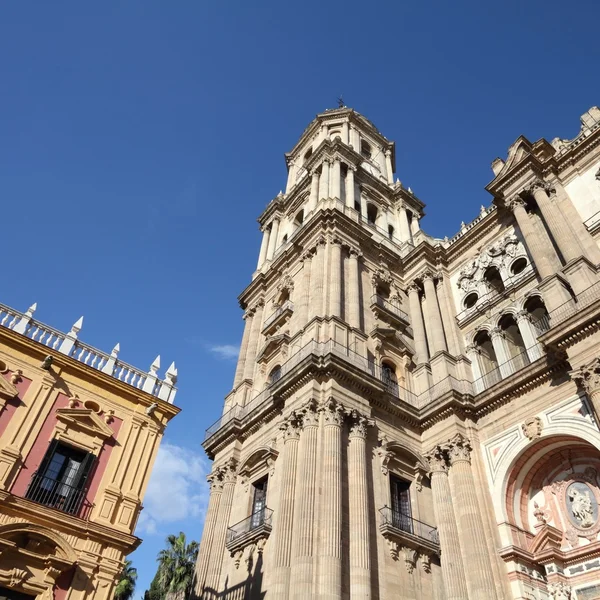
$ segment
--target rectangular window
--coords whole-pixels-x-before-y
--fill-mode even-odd
[[[412,518],[412,514],[410,498],[410,483],[401,479],[394,475],[390,475],[390,486],[392,510],[392,522],[393,526],[409,533],[413,533]]]
[[[67,445],[57,440],[53,440],[31,481],[26,494],[26,498],[71,514],[77,514],[82,504],[85,494],[87,480],[95,459],[94,455]]]
[[[253,484],[253,489],[254,493],[253,497],[252,514],[252,528],[258,527],[264,523],[267,491],[268,481],[268,477],[264,477]]]

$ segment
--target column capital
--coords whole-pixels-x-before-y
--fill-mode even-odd
[[[301,262],[309,262],[312,260],[314,253],[314,249],[312,248],[303,252],[300,258]]]
[[[324,426],[332,426],[341,427],[345,417],[345,412],[343,406],[332,398],[330,398],[323,403],[319,408],[319,411],[324,415]]]
[[[349,253],[350,257],[358,259],[362,258],[363,254],[361,250],[355,247],[350,246],[349,249]]]
[[[218,469],[209,474],[207,477],[207,481],[209,484],[211,493],[218,492],[222,491],[223,487],[223,479],[221,471]]]
[[[327,242],[327,240],[325,236],[324,235],[320,235],[317,239],[314,247],[316,248],[319,246],[325,246]]]
[[[420,288],[416,281],[412,281],[407,287],[407,293],[418,293],[420,292]]]
[[[470,441],[460,433],[450,439],[446,447],[451,466],[459,462],[470,462],[470,456],[472,448]]]
[[[220,474],[221,479],[224,484],[235,484],[237,476],[237,462],[232,456],[218,469]]]
[[[350,415],[350,425],[349,438],[351,439],[355,438],[365,440],[367,436],[368,427],[372,425],[369,419],[357,411],[353,410]]]
[[[498,338],[505,338],[505,334],[503,330],[499,327],[495,327],[490,330],[490,337],[491,339]]]
[[[336,235],[330,235],[328,239],[329,243],[333,245],[340,246],[340,248],[343,244],[343,241]]]
[[[532,316],[530,312],[524,309],[520,310],[516,313],[516,319],[517,323],[524,321],[532,322]]]
[[[576,369],[569,372],[571,379],[583,390],[588,394],[600,390],[600,358],[595,358],[593,361]]]
[[[472,344],[467,345],[465,349],[466,353],[473,353],[480,354],[481,350],[479,345],[475,343],[470,343]]]
[[[296,411],[292,411],[288,417],[284,420],[280,426],[280,430],[283,432],[284,444],[291,440],[297,440],[299,439],[302,426],[302,416],[298,413]]]
[[[431,270],[427,269],[421,274],[421,278],[424,282],[429,280],[434,281],[434,274]]]
[[[514,213],[516,209],[521,208],[525,209],[526,202],[520,195],[516,194],[505,200],[504,204],[507,209]]]
[[[390,148],[387,148],[385,151],[385,156],[390,158],[392,153]]]
[[[434,448],[424,455],[424,457],[428,464],[430,473],[448,473],[448,467],[446,454],[441,446],[435,446]]]
[[[319,415],[318,404],[316,400],[312,399],[302,408],[302,426],[303,430],[311,427],[316,428],[319,424]]]
[[[524,189],[524,191],[533,194],[537,191],[542,190],[548,195],[555,193],[555,189],[553,185],[548,182],[538,178],[536,178],[533,182],[527,185]]]

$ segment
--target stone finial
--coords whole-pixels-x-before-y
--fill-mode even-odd
[[[76,336],[80,331],[82,329],[84,317],[82,315],[73,325],[68,335],[73,334],[76,338]]]
[[[20,333],[25,334],[32,317],[37,308],[37,303],[35,302],[30,306],[18,322],[14,325],[13,329],[16,333]]]
[[[154,375],[156,376],[159,368],[160,368],[160,355],[158,355],[153,362],[150,367],[149,374]]]
[[[173,386],[177,383],[178,371],[175,365],[175,362],[173,361],[166,372],[165,377]]]
[[[505,164],[505,161],[498,157],[491,163],[491,167],[494,174],[496,177],[501,172]]]
[[[102,372],[106,373],[113,376],[116,361],[120,350],[120,345],[121,344],[117,343],[112,350],[110,356],[102,367]]]
[[[58,351],[66,355],[70,355],[77,339],[77,336],[81,329],[83,325],[83,316],[81,316],[73,325],[70,330],[66,335],[64,339],[58,349]]]
[[[595,358],[593,361],[576,369],[569,372],[571,379],[588,394],[589,394],[600,389],[600,358]]]

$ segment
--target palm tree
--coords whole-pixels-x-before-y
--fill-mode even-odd
[[[159,552],[157,560],[159,563],[158,574],[160,586],[165,593],[165,600],[183,600],[191,594],[195,567],[198,551],[198,542],[192,541],[188,544],[184,533],[180,532],[179,536],[169,535],[166,540],[167,547]]]
[[[126,560],[121,571],[117,585],[115,589],[114,600],[131,600],[134,594],[137,577],[137,569],[132,566],[132,561]]]

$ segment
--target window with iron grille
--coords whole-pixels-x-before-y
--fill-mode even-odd
[[[392,525],[398,529],[412,534],[412,514],[410,498],[410,483],[394,475],[390,475],[390,484],[392,515]]]

